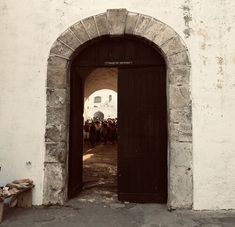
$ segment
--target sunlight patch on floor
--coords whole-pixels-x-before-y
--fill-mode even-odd
[[[83,155],[83,161],[84,161],[91,158],[94,154],[87,154]]]

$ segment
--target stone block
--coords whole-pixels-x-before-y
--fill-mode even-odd
[[[81,44],[81,43],[77,37],[75,35],[70,29],[68,29],[60,35],[59,40],[63,41],[65,43],[73,49],[76,50]]]
[[[126,20],[127,14],[127,10],[125,9],[110,9],[108,10],[107,11],[107,21],[109,33],[111,35],[123,35],[125,30]]]
[[[185,107],[189,107],[191,104],[190,94],[189,89],[188,87],[180,86],[178,86],[170,85],[168,89],[169,89],[169,97],[171,97],[169,101],[170,109],[177,109]]]
[[[156,45],[160,47],[162,45],[169,40],[177,35],[177,34],[173,29],[168,26],[164,25],[166,26],[163,26],[159,32],[155,37],[153,41]]]
[[[151,17],[144,15],[140,14],[137,22],[135,27],[134,34],[142,36],[145,32],[149,25],[151,21]]]
[[[67,121],[66,116],[66,112],[67,110],[66,105],[61,106],[63,107],[47,107],[47,123],[50,124],[54,124],[54,125],[58,124],[62,124],[66,125]]]
[[[56,40],[53,45],[50,51],[50,55],[58,55],[67,59],[69,59],[72,54],[74,51],[62,43],[58,40]]]
[[[66,182],[66,174],[65,165],[60,163],[45,163],[44,172],[45,178],[44,182],[43,203],[45,205],[55,204],[59,204],[62,205],[65,201],[66,197],[67,197],[65,193],[66,189],[65,190]]]
[[[170,207],[173,209],[181,208],[182,209],[191,209],[192,207],[193,199],[192,174],[192,170],[187,167],[183,166],[171,166],[169,176],[170,174],[170,186],[169,191],[168,198],[170,201]]]
[[[56,163],[65,163],[66,161],[67,147],[65,142],[61,142],[57,143],[46,142],[46,147],[45,162]]]
[[[67,140],[67,126],[63,124],[47,124],[46,126],[45,141],[48,142],[66,142]]]
[[[128,12],[126,20],[125,33],[128,34],[133,34],[134,32],[134,30],[136,26],[137,21],[139,17],[139,14],[130,12]]]
[[[186,51],[178,53],[177,53],[173,55],[168,56],[167,54],[167,60],[170,67],[172,66],[170,65],[190,65],[190,62],[188,56],[188,52]]]
[[[83,43],[89,40],[89,37],[82,23],[81,22],[80,20],[79,22],[70,27],[70,28],[76,36],[80,41],[82,43]]]
[[[170,157],[171,155],[171,162],[174,166],[171,168],[177,168],[182,166],[187,167],[190,172],[192,168],[192,144],[191,142],[187,143],[188,142],[183,142],[171,141],[170,144],[170,148],[171,152]]]
[[[170,128],[168,137],[169,137],[172,142],[192,142],[192,124],[190,123],[174,123],[170,122]]]
[[[47,106],[50,107],[59,108],[64,106],[65,104],[66,106],[66,100],[67,96],[66,98],[67,90],[65,89],[47,89]]]
[[[142,36],[149,40],[153,41],[158,34],[159,36],[159,32],[160,34],[164,28],[164,24],[161,22],[155,19],[152,19],[146,29],[143,31]]]
[[[88,34],[90,39],[91,39],[95,38],[99,36],[96,25],[94,18],[95,17],[89,17],[87,18],[83,20],[82,19],[83,26],[84,24],[85,30],[86,30]]]
[[[168,76],[168,80],[169,84],[175,85],[178,86],[182,86],[189,87],[190,85],[190,66],[178,65],[174,65],[176,66],[171,67]]]
[[[187,51],[187,50],[184,44],[183,43],[182,39],[178,36],[175,37],[171,39],[167,42],[162,45],[161,48],[165,54],[170,55],[171,55],[185,51]]]
[[[47,120],[46,129],[45,140],[48,142],[63,142],[67,140],[67,136],[68,118],[66,105],[63,105],[65,106],[54,108],[56,107],[47,107]]]
[[[97,15],[94,17],[97,27],[98,31],[100,36],[109,34],[108,28],[107,25],[107,18],[106,13],[104,13],[102,14]]]
[[[50,56],[48,60],[47,77],[47,87],[52,88],[66,88],[67,86],[67,79],[68,65],[68,61],[65,59],[58,57],[54,56]]]
[[[169,118],[170,122],[175,123],[184,123],[189,124],[191,122],[192,118],[192,114],[191,107],[186,107],[181,110],[177,109],[172,109],[170,110],[170,114]]]

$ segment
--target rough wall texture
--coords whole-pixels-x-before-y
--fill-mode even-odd
[[[218,0],[201,1],[197,0],[151,0],[147,1],[141,0],[113,1],[103,0],[98,3],[90,0],[47,0],[41,1],[23,0],[19,2],[12,0],[1,0],[0,5],[0,22],[1,28],[0,45],[0,87],[1,91],[0,106],[0,118],[1,122],[0,133],[0,178],[2,184],[16,178],[29,177],[35,181],[34,204],[42,204],[42,197],[44,160],[46,148],[44,144],[44,136],[46,121],[46,90],[47,60],[52,44],[63,31],[81,19],[104,12],[109,8],[126,8],[131,11],[148,15],[158,19],[173,28],[185,41],[189,50],[192,65],[191,74],[193,129],[193,170],[194,178],[193,199],[194,209],[224,209],[235,208],[235,164],[235,143],[233,137],[235,133],[235,98],[234,94],[235,84],[234,74],[235,70],[235,45],[233,41],[235,34],[235,20],[234,16],[235,4],[233,0],[222,1]],[[59,67],[54,75],[54,79],[63,93],[67,83],[57,77],[62,74]],[[178,125],[176,136],[181,137],[181,132],[188,130],[186,125]],[[179,54],[171,60],[176,63],[180,60],[183,54]],[[97,22],[97,27],[104,20],[102,13]],[[92,27],[92,20],[87,18],[86,24]],[[58,140],[63,138],[63,126],[60,132]],[[179,118],[185,114],[172,111]],[[88,37],[80,37],[78,33],[79,41],[83,42]],[[183,69],[177,69],[180,75],[188,68]],[[180,83],[184,78],[177,77],[176,83]],[[106,34],[105,28],[99,30],[100,34]],[[61,69],[66,62],[58,58],[61,63]],[[92,37],[96,35],[91,32],[86,35]],[[73,45],[72,49],[67,49],[68,53],[77,47]],[[130,19],[130,24],[135,19],[133,15]],[[64,165],[62,159],[57,165]],[[54,156],[49,162],[55,162]],[[63,147],[63,142],[57,145]],[[182,151],[186,152],[186,146]],[[130,28],[126,28],[127,33]],[[59,130],[55,126],[54,130]],[[54,171],[51,167],[49,171]]]

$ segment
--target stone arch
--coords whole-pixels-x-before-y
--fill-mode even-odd
[[[186,46],[180,37],[171,27],[156,19],[142,14],[130,12],[125,9],[111,9],[103,13],[83,19],[70,27],[55,41],[50,51],[50,55],[48,60],[47,79],[47,115],[45,141],[46,151],[45,156],[43,204],[63,204],[67,198],[67,175],[69,112],[69,69],[71,60],[74,58],[77,49],[81,47],[85,42],[104,35],[115,36],[121,36],[125,34],[129,34],[141,37],[151,42],[160,49],[166,61],[167,67],[168,135],[168,204],[169,209],[180,208],[192,208],[192,202],[193,185],[192,176],[192,132],[190,82],[190,64],[188,51]]]

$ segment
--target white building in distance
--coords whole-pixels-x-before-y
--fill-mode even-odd
[[[117,93],[111,90],[107,89],[103,89],[98,91],[97,91],[90,95],[86,101],[85,100],[84,111],[84,120],[86,120],[93,119],[95,116],[97,112],[102,112],[104,115],[104,119],[113,118],[117,118]]]

